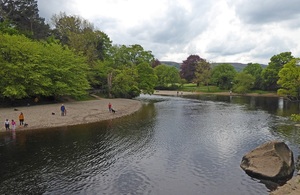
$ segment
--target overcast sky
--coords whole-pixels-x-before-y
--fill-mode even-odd
[[[187,58],[191,54],[197,55],[211,62],[221,62],[260,63],[267,64],[272,56],[289,50],[296,57],[300,57],[300,4],[299,0],[38,0],[39,12],[41,17],[44,17],[48,23],[52,15],[64,12],[68,15],[75,15],[80,16],[93,24],[95,28],[102,31],[108,35],[114,44],[123,44],[128,45],[139,44],[146,50],[152,51],[152,54],[161,61],[170,61],[181,62]]]

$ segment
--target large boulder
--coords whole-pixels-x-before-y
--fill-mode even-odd
[[[290,179],[293,174],[295,168],[294,163],[293,152],[289,148],[284,142],[274,141],[263,144],[247,154],[243,156],[242,161],[240,167],[248,174],[255,177],[260,178],[274,180],[283,180]]]

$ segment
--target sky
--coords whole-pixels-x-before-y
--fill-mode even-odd
[[[292,52],[293,57],[300,57],[300,0],[295,0],[38,0],[39,14],[50,24],[52,15],[64,12],[68,15],[75,15],[87,20],[94,25],[95,29],[100,30],[109,36],[113,44],[131,45],[138,44],[142,46],[144,50],[151,51],[155,58],[161,61],[172,61],[180,63],[185,60],[191,55],[197,55],[210,62],[224,62],[255,63],[268,64],[272,56],[285,52]]]

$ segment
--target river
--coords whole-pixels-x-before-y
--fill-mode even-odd
[[[300,129],[288,119],[292,113],[299,113],[299,104],[284,101],[282,98],[268,97],[220,96],[209,95],[177,97],[150,95],[141,95],[138,99],[144,103],[142,109],[133,115],[119,119],[86,125],[0,134],[0,194],[121,194],[142,194],[165,195],[199,194],[204,195],[251,195],[268,194],[277,185],[271,182],[258,180],[247,175],[239,166],[244,154],[267,141],[276,140],[284,141],[292,150],[296,161],[300,151]]]

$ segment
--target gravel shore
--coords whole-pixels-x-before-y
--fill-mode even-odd
[[[79,101],[65,102],[64,105],[67,111],[65,116],[61,116],[60,108],[62,104],[54,104],[38,105],[22,107],[0,108],[0,120],[3,122],[0,128],[0,132],[5,132],[4,120],[8,119],[11,123],[12,118],[17,124],[16,131],[34,129],[39,129],[55,127],[69,126],[94,122],[112,119],[117,118],[124,116],[129,115],[137,111],[141,108],[141,102],[137,100],[125,99],[98,99],[100,100]],[[21,112],[23,113],[25,118],[24,123],[28,124],[27,128],[19,125],[19,116]],[[109,101],[112,105],[112,108],[117,111],[115,113],[109,112],[108,107]]]

